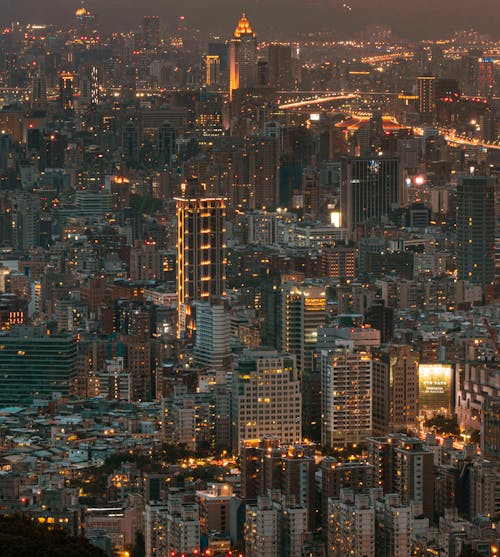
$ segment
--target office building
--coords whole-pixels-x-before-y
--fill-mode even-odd
[[[159,163],[171,166],[173,158],[176,153],[176,132],[174,127],[170,121],[166,120],[158,129],[158,151]]]
[[[484,287],[492,283],[495,278],[495,265],[494,260],[495,238],[495,188],[493,180],[486,176],[464,176],[459,179],[457,189],[457,262],[458,278]]]
[[[380,157],[375,158],[365,157],[343,158],[342,163],[341,196],[341,212],[342,226],[351,232],[359,225],[371,222],[379,224],[383,219],[387,219],[393,206],[401,204],[402,198],[402,187],[403,183],[399,159],[392,157]]]
[[[419,112],[424,120],[431,121],[435,110],[435,77],[431,75],[423,75],[418,77],[419,107]]]
[[[324,287],[289,283],[282,286],[281,316],[281,343],[283,351],[295,355],[298,369],[302,382],[303,419],[304,435],[308,438],[319,440],[320,420],[320,411],[318,402],[321,385],[320,376],[314,366],[314,355],[317,341],[318,327],[324,325],[326,317],[326,293]]]
[[[270,44],[268,47],[268,78],[270,86],[271,86],[279,90],[289,90],[293,88],[292,46],[288,44]]]
[[[31,85],[30,108],[37,111],[40,110],[46,110],[47,106],[47,84],[45,76],[41,75],[35,76],[32,80]]]
[[[221,61],[219,55],[205,55],[205,61],[206,71],[205,84],[209,87],[214,87],[220,85],[221,77]]]
[[[245,440],[262,439],[267,436],[275,436],[282,444],[291,444],[301,442],[301,421],[302,413],[300,380],[295,358],[287,354],[280,354],[276,351],[248,351],[243,354],[233,373],[233,418],[233,448],[237,451]]]
[[[230,98],[232,98],[233,91],[240,89],[245,89],[253,87],[257,85],[257,47],[256,36],[245,14],[243,14],[234,32],[230,47]]]
[[[17,404],[31,401],[36,398],[51,398],[55,394],[66,396],[70,393],[71,383],[76,376],[77,356],[77,345],[75,337],[71,335],[59,335],[49,334],[43,328],[21,327],[13,327],[8,333],[0,335],[0,365],[2,380],[2,387],[0,391],[0,404]]]
[[[194,360],[196,365],[208,368],[217,371],[228,370],[231,360],[230,315],[223,303],[218,303],[202,302],[200,301],[196,303],[196,336],[194,350]]]
[[[195,327],[193,302],[219,300],[225,293],[225,201],[223,197],[205,195],[201,186],[196,179],[192,179],[183,184],[183,196],[176,198],[177,222],[177,272],[178,318],[178,335],[183,337],[187,330],[193,332]]]
[[[409,430],[413,430],[417,427],[419,379],[419,355],[407,345],[390,345],[376,355],[374,361],[372,391],[373,401],[373,426],[374,434],[379,435],[395,432],[405,432]]]
[[[160,41],[160,21],[159,16],[144,16],[143,21],[142,27],[143,37],[143,45],[145,49],[150,50],[158,48]]]

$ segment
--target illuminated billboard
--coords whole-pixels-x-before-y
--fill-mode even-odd
[[[426,413],[431,412],[448,411],[450,407],[451,396],[452,392],[452,366],[444,364],[419,364],[419,402],[420,412]]]

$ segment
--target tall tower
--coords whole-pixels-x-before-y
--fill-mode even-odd
[[[194,301],[214,301],[220,299],[225,293],[225,227],[226,205],[224,197],[206,196],[197,179],[190,179],[182,186],[183,196],[176,198],[177,222],[177,284],[178,306],[178,336],[191,336],[195,328]]]
[[[326,323],[326,293],[324,287],[288,283],[283,286],[282,293],[281,345],[283,350],[296,356],[297,368],[301,376],[303,401],[303,428],[304,436],[310,439],[319,440],[320,420],[320,408],[319,401],[321,386],[321,380],[320,375],[314,364],[314,354],[316,349],[318,328]]]
[[[34,110],[46,110],[47,106],[47,85],[45,76],[41,75],[32,78],[31,88],[30,107]]]
[[[458,278],[476,284],[484,286],[493,282],[495,277],[494,248],[495,244],[495,188],[492,178],[485,176],[465,176],[459,180],[457,188],[457,256]]]
[[[239,21],[232,38],[230,46],[230,99],[234,90],[254,87],[257,83],[257,47],[256,36],[251,27],[250,22],[244,13]]]
[[[74,75],[69,72],[63,72],[60,74],[59,89],[59,107],[67,116],[71,116],[73,114],[74,104],[73,87]]]
[[[285,44],[270,44],[268,47],[269,81],[270,85],[279,89],[286,90],[291,89],[293,85],[292,56],[292,49],[291,45]]]
[[[435,109],[435,100],[434,96],[435,88],[435,77],[427,74],[418,77],[419,95],[419,111],[422,116],[422,118],[431,120]]]

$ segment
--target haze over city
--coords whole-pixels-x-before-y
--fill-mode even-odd
[[[144,0],[140,2],[133,0],[91,0],[86,4],[99,18],[105,30],[124,30],[130,27],[145,13],[160,14],[164,25],[172,25],[177,17],[184,15],[189,19],[187,24],[204,29],[229,30],[232,20],[245,9],[249,14],[255,26],[265,33],[274,30],[292,33],[299,31],[334,30],[344,35],[357,32],[369,23],[387,24],[393,27],[395,35],[411,39],[438,38],[454,29],[473,27],[484,33],[499,36],[498,19],[500,15],[500,4],[495,0],[478,0],[471,2],[448,0],[375,0],[260,0]],[[79,4],[73,0],[26,0],[22,2],[15,0],[3,0],[0,20],[4,26],[17,19],[27,22],[47,22],[68,23]]]

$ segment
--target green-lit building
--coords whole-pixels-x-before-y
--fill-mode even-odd
[[[29,403],[36,398],[52,398],[53,393],[59,393],[64,396],[69,395],[70,385],[76,373],[77,359],[77,345],[76,338],[72,335],[50,335],[44,328],[26,327],[16,327],[10,331],[0,334],[0,407],[4,405]]]

